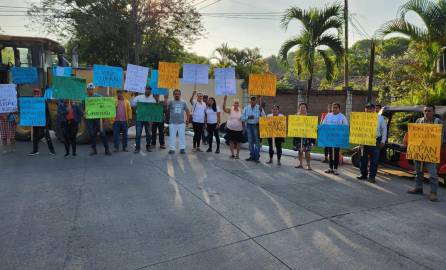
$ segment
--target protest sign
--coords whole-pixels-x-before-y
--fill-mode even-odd
[[[250,74],[249,77],[249,84],[248,89],[250,97],[251,96],[276,96],[276,88],[277,80],[276,75],[272,74]]]
[[[345,148],[349,148],[349,126],[345,125],[329,125],[325,124],[323,125],[319,125],[318,130],[318,147],[328,147]]]
[[[288,137],[308,138],[317,139],[318,121],[318,116],[292,115],[288,115]]]
[[[120,89],[122,88],[123,74],[123,69],[120,67],[116,67],[101,65],[94,65],[93,68],[93,82],[95,86],[106,87],[111,87]]]
[[[148,103],[138,102],[137,105],[137,121],[157,122],[159,123],[163,122],[163,110],[164,112],[163,104],[155,103]]]
[[[232,96],[236,95],[236,88],[235,69],[233,68],[217,68],[214,70],[215,82],[215,90],[216,96]]]
[[[185,84],[208,84],[209,69],[209,65],[203,64],[183,64],[183,77],[182,82]]]
[[[160,62],[159,61],[158,76],[158,88],[178,89],[180,85],[180,81],[179,76],[180,65],[178,63]]]
[[[45,99],[42,97],[19,97],[20,111],[20,125],[25,127],[40,126],[45,126],[46,124],[45,105]]]
[[[145,92],[145,88],[147,84],[149,68],[146,67],[129,64],[128,63],[127,67],[125,83],[124,85],[124,89],[130,91],[134,92],[143,93]]]
[[[433,163],[440,163],[441,144],[442,134],[442,125],[438,124],[408,124],[408,144],[407,148],[406,159],[411,160],[423,161]]]
[[[260,127],[260,138],[282,138],[286,137],[286,116],[273,116],[269,117],[260,117],[259,121]]]
[[[18,84],[38,84],[38,73],[37,68],[33,67],[12,67],[11,69],[12,81],[13,83]]]
[[[53,98],[56,99],[82,100],[84,100],[86,96],[85,87],[86,89],[86,83],[85,79],[78,78],[72,77],[53,77],[52,83],[53,93]]]
[[[53,66],[53,74],[54,76],[71,77],[72,72],[72,68],[71,67],[67,67]]]
[[[17,96],[16,85],[14,84],[0,84],[0,113],[6,113],[17,112]]]
[[[154,70],[152,69],[151,71],[150,86],[152,89],[152,94],[154,95],[158,94],[163,96],[168,94],[168,89],[164,88],[158,88],[158,70]]]
[[[378,113],[358,112],[352,112],[350,118],[350,143],[353,144],[365,145],[372,146],[376,146],[376,139],[378,123]]]
[[[116,102],[114,97],[88,97],[85,99],[86,115],[86,119],[93,119],[114,118],[116,115]]]

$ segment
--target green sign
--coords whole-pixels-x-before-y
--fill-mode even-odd
[[[84,100],[86,96],[86,92],[85,91],[86,87],[86,83],[85,79],[78,78],[72,77],[64,77],[54,76],[52,77],[53,93],[53,98],[56,99],[82,100]]]
[[[163,110],[164,112],[163,104],[155,103],[148,103],[138,102],[137,105],[137,121],[152,122],[163,122]]]
[[[116,114],[116,102],[114,97],[88,97],[85,99],[86,115],[86,119],[96,119],[111,118],[115,118]]]

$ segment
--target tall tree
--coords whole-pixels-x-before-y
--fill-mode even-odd
[[[288,54],[293,47],[298,47],[295,58],[295,67],[299,75],[305,69],[309,75],[306,94],[306,99],[308,102],[309,92],[311,91],[313,82],[316,55],[318,54],[323,58],[326,68],[326,80],[331,81],[334,77],[334,70],[335,64],[341,63],[344,50],[340,38],[332,31],[342,32],[343,21],[342,12],[342,6],[335,4],[321,9],[312,8],[308,10],[303,10],[297,7],[291,7],[287,9],[282,19],[282,26],[286,29],[291,21],[298,20],[303,25],[303,29],[299,35],[284,42],[280,49],[279,54],[283,62],[288,63]],[[335,63],[329,56],[330,49],[335,54]],[[326,47],[329,49],[324,49]]]

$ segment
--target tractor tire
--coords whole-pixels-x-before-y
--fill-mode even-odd
[[[16,140],[19,141],[30,141],[31,139],[31,127],[23,127],[19,125],[17,125],[16,130]]]

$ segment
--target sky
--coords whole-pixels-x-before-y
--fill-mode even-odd
[[[267,20],[212,17],[205,13],[259,13],[282,12],[292,5],[305,9],[312,7],[322,7],[336,1],[330,0],[190,0],[191,4],[196,4],[197,8],[203,15],[203,23],[206,30],[205,37],[195,42],[188,50],[203,56],[210,57],[215,49],[223,43],[228,43],[229,47],[246,48],[259,48],[261,53],[265,57],[277,54],[282,43],[287,39],[298,34],[301,28],[298,22],[292,22],[286,31],[280,25],[280,17],[274,17]],[[351,42],[370,37],[386,22],[397,17],[398,8],[408,0],[349,0],[350,12],[355,19],[355,25],[359,28],[363,27],[361,32],[350,26],[349,37]],[[27,29],[23,27],[31,22],[24,17],[6,17],[1,15],[6,14],[2,10],[12,10],[3,6],[27,6],[32,2],[39,2],[39,0],[0,0],[0,27],[4,34],[34,36],[44,36],[44,34],[34,30]],[[419,23],[419,19],[412,15],[412,19],[415,23]]]

